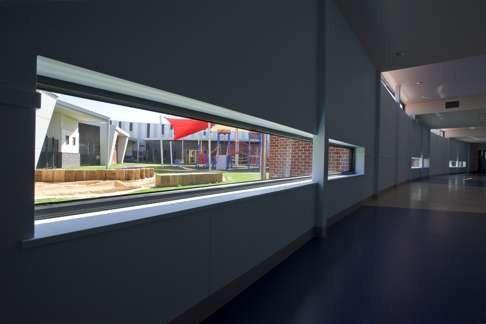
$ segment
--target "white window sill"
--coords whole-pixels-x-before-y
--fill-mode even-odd
[[[354,173],[356,174],[339,175],[334,175],[328,176],[328,181],[335,180],[337,180],[342,179],[355,177],[362,176],[365,174],[363,173]]]
[[[23,245],[27,247],[55,242],[97,232],[118,226],[125,226],[132,223],[137,223],[153,219],[155,217],[167,217],[176,213],[202,207],[226,202],[260,195],[313,184],[311,179],[295,181],[259,187],[205,195],[201,196],[185,198],[162,202],[114,209],[67,216],[35,221],[34,232],[34,237],[23,241]]]

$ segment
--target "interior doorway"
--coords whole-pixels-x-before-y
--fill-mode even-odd
[[[478,153],[478,173],[481,173],[486,174],[486,150],[479,150]]]

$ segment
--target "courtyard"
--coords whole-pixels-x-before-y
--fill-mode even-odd
[[[155,180],[156,175],[170,174],[199,173],[207,173],[208,169],[197,169],[192,166],[179,165],[175,166],[145,163],[118,163],[110,166],[107,170],[147,168],[153,168],[154,172],[154,176],[146,178],[133,180],[94,180],[63,182],[48,182],[36,181],[35,186],[35,205],[85,199],[98,198],[119,195],[135,194],[166,191],[181,189],[186,189],[216,185],[247,182],[260,180],[261,176],[259,171],[250,169],[230,170],[221,171],[222,175],[222,182],[216,183],[209,183],[193,185],[181,185],[166,187],[157,187]],[[92,166],[84,166],[73,168],[68,168],[65,170],[106,170],[106,166],[94,165]]]

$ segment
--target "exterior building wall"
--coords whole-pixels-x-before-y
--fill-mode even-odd
[[[279,178],[311,175],[312,171],[312,141],[299,140],[278,136],[270,135],[269,151],[267,164],[269,172],[270,179]]]
[[[60,147],[60,151],[64,153],[79,153],[79,139],[78,120],[61,114],[61,130]]]
[[[62,168],[75,167],[79,167],[80,165],[80,155],[79,153],[59,152],[59,156],[60,166],[58,166]]]
[[[53,138],[59,141],[59,151],[67,153],[79,153],[79,140],[78,121],[59,112],[55,111],[52,116],[46,136]],[[69,143],[66,143],[66,136],[69,136]],[[74,145],[72,143],[74,137]]]

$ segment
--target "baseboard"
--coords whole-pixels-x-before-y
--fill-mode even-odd
[[[279,251],[249,271],[214,293],[209,296],[174,319],[169,323],[199,323],[208,317],[234,298],[251,285],[266,274],[309,241],[316,236],[318,229],[313,228],[308,231]]]

